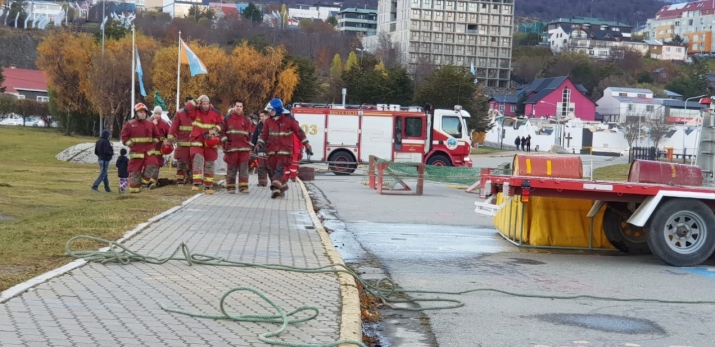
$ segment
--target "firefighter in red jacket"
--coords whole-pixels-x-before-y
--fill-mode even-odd
[[[126,146],[130,148],[128,169],[130,177],[129,190],[130,193],[139,193],[141,190],[142,182],[150,182],[150,177],[146,176],[147,171],[150,173],[157,169],[149,154],[154,148],[154,144],[159,143],[159,135],[154,124],[146,120],[149,110],[143,103],[139,103],[134,106],[136,117],[125,124],[121,132],[122,143]],[[144,170],[145,175],[141,175]]]
[[[155,106],[153,111],[152,122],[157,129],[159,137],[159,143],[154,144],[154,149],[151,154],[156,157],[157,169],[152,173],[151,179],[154,183],[150,185],[150,188],[154,188],[159,178],[159,173],[160,169],[164,166],[164,157],[161,151],[164,142],[166,142],[170,129],[169,124],[165,121],[162,118],[163,109],[159,106]]]
[[[297,135],[293,135],[293,147],[292,162],[289,167],[284,174],[294,182],[296,181],[299,168],[300,161],[302,157],[303,145],[300,139]],[[294,120],[296,118],[290,117]]]
[[[267,109],[259,112],[259,122],[256,126],[256,128],[252,136],[252,144],[254,147],[254,151],[256,158],[256,168],[258,179],[258,186],[266,187],[268,184],[268,176],[267,159],[264,153],[257,150],[256,146],[261,135],[265,122],[270,117],[270,113]]]
[[[182,108],[175,113],[167,138],[167,140],[176,144],[176,148],[174,152],[174,157],[177,161],[177,172],[176,174],[177,184],[192,183],[192,163],[190,159],[190,136],[193,129],[192,120],[186,110]],[[186,102],[193,100],[193,97],[186,97]]]
[[[265,151],[268,156],[268,166],[271,179],[271,198],[276,198],[283,195],[288,189],[286,182],[285,170],[292,164],[293,146],[293,135],[297,135],[308,151],[311,152],[311,147],[304,133],[301,129],[296,121],[283,115],[283,105],[281,99],[275,98],[268,103],[273,109],[271,112],[271,118],[267,119],[265,123],[259,140],[257,145],[259,153],[266,146]]]
[[[251,142],[251,130],[253,127],[253,122],[244,114],[242,102],[236,102],[234,108],[230,109],[227,116],[224,120],[222,128],[224,133],[222,140],[224,151],[224,160],[227,164],[226,187],[230,195],[234,194],[236,187],[236,177],[238,172],[238,189],[240,193],[248,193],[248,169],[252,147]]]
[[[193,164],[193,191],[199,191],[199,188],[203,183],[205,194],[211,194],[215,193],[213,189],[215,162],[218,156],[218,136],[221,131],[221,125],[224,119],[219,112],[214,109],[207,95],[203,95],[198,98],[198,106],[193,100],[186,103],[185,109],[192,120],[193,128],[190,137],[191,148],[190,153],[191,160]]]

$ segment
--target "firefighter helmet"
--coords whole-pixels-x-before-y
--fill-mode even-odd
[[[204,145],[207,147],[211,148],[215,147],[219,144],[220,140],[218,136],[211,134],[206,134],[204,137]]]
[[[141,110],[143,110],[147,113],[149,113],[149,110],[147,106],[143,103],[137,103],[134,107],[134,111],[137,112]]]
[[[174,149],[173,145],[167,143],[161,146],[161,152],[163,155],[167,155],[171,154]]]

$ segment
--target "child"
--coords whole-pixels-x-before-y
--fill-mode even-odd
[[[126,187],[128,186],[128,179],[129,175],[128,170],[128,158],[126,157],[127,151],[124,147],[120,151],[120,155],[117,160],[116,165],[118,171],[118,175],[120,183],[120,194],[125,194]]]

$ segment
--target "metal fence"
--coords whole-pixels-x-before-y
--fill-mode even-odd
[[[632,147],[629,152],[629,163],[631,163],[635,160],[648,160],[655,161],[657,157],[658,152],[656,147]]]

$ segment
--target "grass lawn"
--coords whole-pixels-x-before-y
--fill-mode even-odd
[[[596,180],[623,181],[627,181],[630,167],[630,164],[616,164],[614,165],[608,166],[595,169],[593,177]]]
[[[504,150],[497,148],[493,147],[481,146],[477,147],[479,148],[472,148],[471,150],[471,154],[474,155],[481,155],[495,153],[499,152],[503,152]]]
[[[98,165],[76,164],[59,161],[55,157],[58,153],[78,143],[95,142],[95,138],[62,136],[56,129],[26,128],[15,126],[0,126],[0,204],[0,291],[54,268],[61,266],[74,260],[64,255],[64,248],[67,240],[76,235],[90,235],[112,240],[117,239],[140,223],[182,202],[193,195],[189,188],[166,187],[133,195],[120,196],[116,168],[112,165],[109,172],[113,193],[105,193],[101,185],[99,194],[90,189],[99,172]],[[173,177],[173,169],[161,169],[161,177]],[[87,249],[96,249],[99,245],[87,244],[77,246]]]

